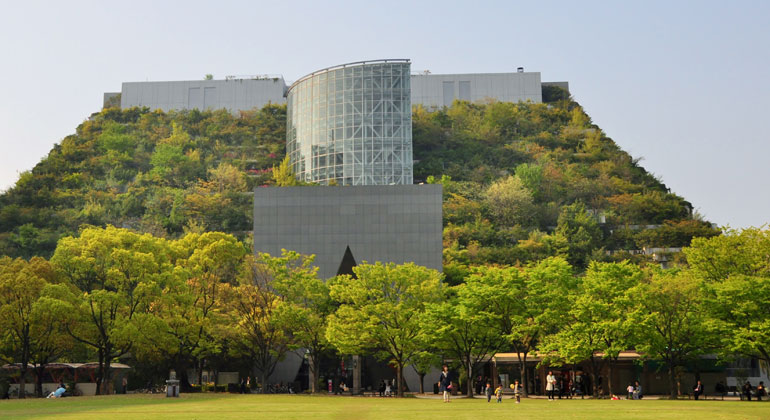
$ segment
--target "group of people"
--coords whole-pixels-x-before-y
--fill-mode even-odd
[[[760,381],[755,390],[749,381],[746,381],[742,388],[742,393],[748,401],[752,401],[752,395],[754,395],[757,401],[761,401],[763,397],[767,395],[766,389],[763,381]]]
[[[382,380],[379,387],[378,392],[379,390],[379,396],[383,397],[389,397],[393,396],[396,382],[395,378],[392,382],[388,380]]]
[[[570,399],[576,395],[584,396],[582,377],[579,375],[575,375],[575,381],[568,377],[554,375],[553,371],[549,371],[546,377],[546,382],[545,386],[546,394],[549,400],[554,400],[557,396],[559,400],[564,397]]]
[[[627,389],[627,399],[632,400],[630,399],[636,400],[644,398],[642,392],[642,387],[638,381],[635,381],[634,384],[628,384]]]

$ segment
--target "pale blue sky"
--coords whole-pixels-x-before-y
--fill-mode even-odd
[[[30,169],[57,143],[100,106],[103,91],[119,91],[122,81],[199,79],[209,72],[216,76],[279,73],[290,81],[319,68],[362,59],[411,58],[413,71],[428,69],[435,73],[514,71],[517,66],[542,73],[543,81],[568,80],[573,94],[600,127],[647,168],[713,222],[734,227],[758,226],[770,222],[770,157],[768,103],[770,96],[770,1],[647,1],[641,2],[577,1],[389,1],[385,2],[195,1],[45,2],[0,0],[0,147],[0,190],[12,186],[21,171]]]

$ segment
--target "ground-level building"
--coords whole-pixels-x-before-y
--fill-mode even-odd
[[[28,366],[25,381],[25,393],[30,396],[35,394],[35,388],[39,379],[42,383],[42,389],[44,397],[57,389],[60,383],[65,383],[69,388],[69,384],[74,384],[80,395],[96,395],[96,376],[99,365],[97,361],[87,363],[50,363],[46,365],[40,377],[38,377],[38,370],[32,365]],[[128,374],[131,367],[121,363],[110,363],[111,379],[109,386],[110,393],[124,391],[122,383],[123,377]],[[18,395],[20,386],[20,373],[21,367],[19,363],[2,365],[0,369],[10,378],[10,387],[8,391],[11,396]]]

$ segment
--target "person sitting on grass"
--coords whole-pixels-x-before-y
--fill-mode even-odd
[[[503,388],[501,383],[496,389],[495,392],[495,394],[497,398],[497,403],[501,403],[502,402]]]
[[[55,391],[50,393],[46,398],[61,398],[66,391],[66,389],[63,384],[60,384],[58,388]]]

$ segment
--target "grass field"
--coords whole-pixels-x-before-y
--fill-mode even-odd
[[[408,419],[420,420],[437,419],[506,419],[515,418],[568,419],[697,419],[702,420],[731,419],[770,419],[770,402],[716,401],[678,401],[656,400],[626,401],[594,400],[558,400],[551,402],[544,399],[528,399],[519,404],[507,398],[500,404],[482,399],[455,399],[448,405],[438,399],[345,397],[281,395],[184,394],[179,399],[168,399],[161,395],[124,395],[55,399],[0,400],[0,419],[105,419],[109,420],[130,419],[257,419],[305,420],[326,419],[342,420],[351,419],[393,420]]]

